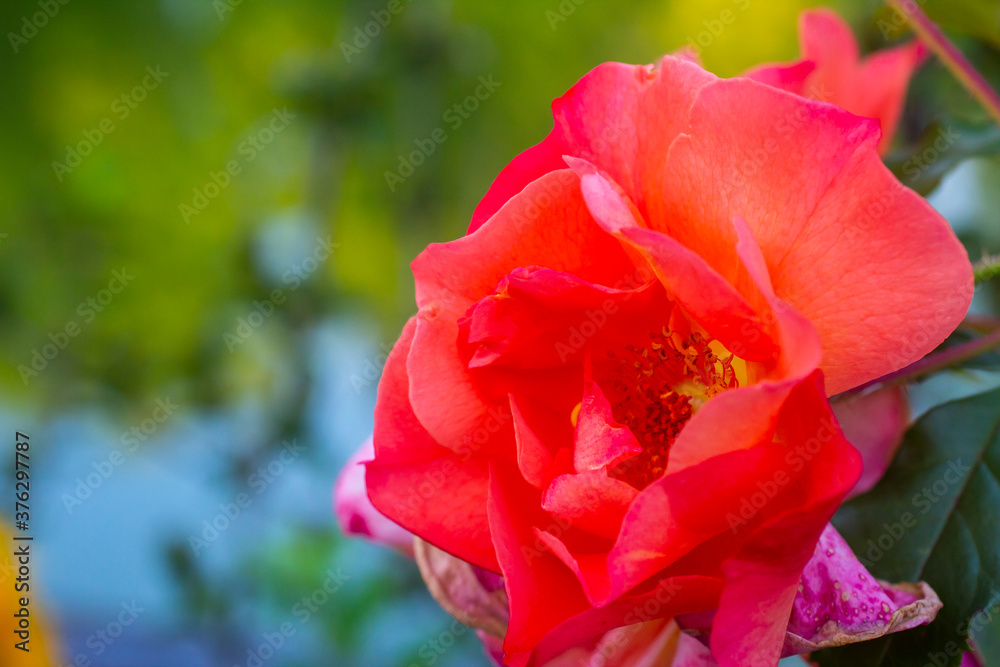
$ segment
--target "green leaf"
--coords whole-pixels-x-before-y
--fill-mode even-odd
[[[925,580],[936,590],[945,605],[934,623],[875,641],[816,653],[815,658],[824,667],[950,667],[958,664],[967,644],[971,619],[976,619],[975,629],[993,619],[985,614],[997,614],[1000,601],[1000,390],[943,405],[927,414],[907,434],[900,452],[880,484],[872,491],[843,505],[833,521],[865,566],[878,578],[894,582]]]
[[[899,147],[886,157],[886,162],[901,182],[925,196],[933,191],[947,174],[964,161],[972,157],[993,155],[1000,151],[1000,128],[993,124],[982,124],[952,119],[944,119],[930,125],[913,143]]]

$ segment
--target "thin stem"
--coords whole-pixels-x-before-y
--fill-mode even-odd
[[[962,329],[974,331],[981,334],[988,333],[995,330],[1000,329],[1000,318],[986,315],[968,315],[958,327]]]
[[[958,48],[952,43],[938,26],[932,21],[914,0],[887,0],[885,1],[907,19],[918,36],[942,61],[945,65],[990,114],[1000,125],[1000,96]]]
[[[974,270],[975,282],[977,285],[990,280],[1000,275],[1000,255],[994,255],[985,257],[974,265]]]
[[[868,389],[875,386],[886,387],[906,384],[923,376],[953,367],[960,363],[1000,347],[1000,329],[995,329],[989,333],[971,341],[950,348],[935,354],[931,354],[916,362],[900,370],[860,386],[841,395],[845,398],[863,393]]]

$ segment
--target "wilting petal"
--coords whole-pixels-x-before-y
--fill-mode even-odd
[[[334,511],[345,534],[363,537],[412,555],[414,535],[389,519],[375,508],[369,499],[365,482],[365,469],[364,464],[374,459],[375,452],[372,438],[368,438],[345,465],[338,477],[334,490]]]
[[[495,637],[502,638],[506,632],[509,618],[506,594],[502,587],[487,586],[483,575],[495,576],[459,559],[418,538],[415,543],[415,556],[422,576],[435,600],[454,617],[469,627],[481,630]]]
[[[886,387],[864,395],[846,398],[833,402],[833,410],[846,437],[861,453],[864,466],[862,476],[849,497],[865,493],[876,485],[890,465],[902,441],[909,422],[909,408],[905,387]]]
[[[934,620],[942,605],[934,591],[926,584],[889,584],[875,580],[860,563],[844,540],[831,525],[826,527],[816,547],[815,553],[803,571],[785,644],[785,655],[809,652],[825,648],[863,641],[926,624]]]
[[[495,667],[503,667],[504,652],[503,649],[503,640],[481,630],[477,630],[476,633],[483,646],[484,652]]]

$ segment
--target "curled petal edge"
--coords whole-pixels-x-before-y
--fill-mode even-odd
[[[414,538],[414,554],[421,574],[431,594],[441,607],[464,625],[500,639],[506,634],[509,617],[507,596],[502,586],[496,590],[484,583],[483,576],[495,577],[497,576],[477,569],[474,565],[457,558],[419,538]]]
[[[894,589],[916,597],[915,601],[899,608],[893,613],[888,623],[881,627],[862,632],[844,632],[837,621],[831,620],[821,627],[813,637],[805,638],[790,632],[786,633],[784,656],[801,654],[874,639],[893,633],[913,628],[933,621],[943,604],[934,590],[926,582],[890,584],[879,581],[883,588]]]

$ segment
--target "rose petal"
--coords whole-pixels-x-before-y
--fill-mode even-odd
[[[446,244],[432,244],[412,262],[419,312],[416,332],[406,364],[410,381],[409,394],[413,410],[428,433],[440,444],[457,451],[463,438],[480,426],[491,405],[474,384],[466,360],[459,355],[459,319],[479,300],[492,294],[500,281],[517,268],[536,266],[569,273],[594,284],[612,285],[634,272],[634,266],[618,242],[594,223],[580,195],[578,179],[569,169],[546,174],[512,198],[492,220],[474,233]]]
[[[512,197],[545,173],[562,168],[564,155],[582,158],[606,168],[614,180],[626,186],[644,215],[647,204],[654,209],[658,208],[660,177],[670,143],[686,126],[688,109],[701,87],[714,80],[714,76],[686,58],[667,56],[662,59],[658,67],[606,63],[595,68],[552,105],[555,127],[543,142],[517,156],[498,176],[474,213],[469,229],[470,233],[481,226]]]
[[[374,506],[407,529],[447,551],[487,569],[499,571],[486,515],[486,502],[488,486],[488,464],[481,458],[473,458],[471,449],[458,454],[437,444],[418,421],[409,403],[406,361],[416,324],[410,319],[388,358],[379,388],[375,411],[374,445],[376,452],[375,460],[366,465],[366,478],[369,496]],[[497,419],[496,432],[504,425]]]
[[[786,637],[784,654],[789,655],[869,640],[929,623],[934,620],[942,605],[934,591],[925,583],[892,585],[875,580],[857,559],[847,544],[832,526],[828,525],[817,543],[814,555],[803,571]]]
[[[576,427],[574,446],[574,466],[577,472],[600,470],[642,453],[643,449],[628,427],[617,422],[613,417],[610,404],[598,384],[591,380],[586,382],[585,389]]]
[[[833,403],[833,410],[846,437],[861,453],[864,467],[861,479],[849,495],[851,497],[865,493],[876,485],[890,465],[902,441],[909,422],[910,413],[905,388],[896,386],[880,389],[868,394],[838,400]]]
[[[661,230],[707,261],[722,276],[732,281],[737,269],[734,218],[741,215],[750,227],[766,261],[775,294],[808,319],[817,329],[823,345],[823,366],[830,395],[901,368],[931,351],[952,331],[966,313],[973,291],[968,254],[944,219],[917,194],[902,186],[882,163],[875,149],[878,133],[876,125],[829,105],[815,103],[742,78],[711,83],[702,89],[693,106],[689,133],[678,137],[671,146],[663,188],[666,209]],[[859,257],[879,256],[879,262],[861,262]]]
[[[713,625],[711,640],[712,653],[722,667],[773,667],[779,657],[802,570],[812,555],[817,541],[833,513],[860,476],[861,462],[856,451],[833,425],[832,413],[824,397],[821,378],[816,375],[811,382],[803,383],[790,397],[786,410],[796,418],[784,420],[778,435],[797,456],[804,473],[769,503],[787,502],[778,514],[753,534],[737,555],[725,563],[726,584]],[[784,463],[794,469],[796,458],[790,454]]]
[[[569,521],[584,530],[612,540],[616,538],[621,528],[621,524],[630,504],[639,492],[635,488],[619,480],[608,477],[602,469],[576,474],[561,475],[553,479],[543,498],[543,509]]]
[[[363,464],[374,459],[375,453],[373,440],[370,436],[348,461],[338,476],[334,489],[334,511],[345,534],[362,537],[412,555],[414,537],[411,533],[389,519],[375,508],[369,499],[365,482],[365,468]]]
[[[789,65],[763,65],[746,72],[744,76],[778,88],[814,99],[832,103],[856,115],[879,120],[882,132],[878,148],[883,154],[887,151],[901,116],[910,79],[929,53],[919,41],[878,51],[863,59],[859,57],[858,44],[850,27],[835,11],[825,9],[803,11],[798,22],[803,60]]]
[[[447,553],[418,538],[414,542],[415,557],[421,574],[433,597],[448,613],[467,626],[487,633],[501,639],[506,634],[509,618],[507,596],[503,589],[488,589],[474,566]]]
[[[700,641],[682,632],[679,636],[677,651],[671,664],[671,667],[718,667],[718,663],[714,659],[709,648]]]

